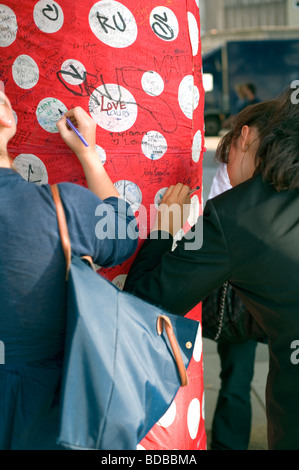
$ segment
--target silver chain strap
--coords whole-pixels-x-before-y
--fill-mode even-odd
[[[223,325],[224,313],[225,307],[225,303],[228,287],[229,283],[227,282],[226,281],[223,285],[221,293],[220,301],[219,314],[218,312],[219,318],[219,324],[216,336],[215,335],[214,341],[216,341],[219,339],[222,329]]]

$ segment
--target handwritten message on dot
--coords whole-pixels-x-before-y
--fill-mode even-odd
[[[89,22],[91,30],[100,41],[109,46],[117,48],[124,48],[133,44],[136,40],[138,31],[136,22],[134,17],[130,10],[127,7],[120,3],[115,1],[105,1],[105,0],[96,3],[91,9],[89,15]]]
[[[179,104],[182,111],[188,119],[192,119],[193,115],[193,112],[197,107],[199,103],[199,92],[198,88],[194,84],[194,79],[193,75],[189,75],[184,77],[180,84],[179,88],[178,97]]]
[[[40,0],[35,6],[33,15],[36,25],[42,32],[49,33],[54,33],[60,30],[63,25],[64,21],[64,17],[63,10],[57,2],[53,1],[49,2],[49,0]]]
[[[17,22],[16,15],[12,9],[5,5],[1,4],[0,7],[0,47],[7,47],[15,41],[17,34],[18,27]]]
[[[141,82],[143,90],[148,94],[151,96],[158,96],[163,92],[164,88],[164,82],[161,76],[156,72],[152,71],[148,71],[143,74]]]
[[[96,89],[92,94],[89,103],[89,110],[92,116],[99,126],[106,130],[114,132],[121,132],[127,130],[132,127],[136,120],[138,111],[136,102],[132,94],[127,90],[125,88],[115,84],[107,84]]]
[[[38,157],[33,154],[19,154],[14,160],[14,164],[19,174],[27,181],[39,185],[48,183],[48,174],[46,168],[44,164]]]
[[[59,109],[64,113],[68,110],[63,103],[56,98],[48,97],[40,101],[37,107],[36,114],[37,120],[41,127],[48,132],[53,133],[57,133],[59,132],[56,125],[57,121],[61,118],[61,113],[60,115]]]
[[[25,89],[29,89],[35,86],[39,79],[39,69],[36,63],[30,56],[26,55],[21,55],[16,58],[13,64],[12,68],[12,72],[14,80],[19,87]]]
[[[179,24],[175,14],[174,14],[172,10],[166,7],[158,6],[151,11],[150,18],[150,24],[153,31],[159,38],[165,41],[171,41],[175,40],[178,36],[179,32]]]
[[[135,183],[131,181],[123,180],[121,180],[115,183],[114,184],[114,185],[121,197],[130,204],[133,211],[133,213],[137,211],[142,201],[142,193],[138,185]]]
[[[63,77],[66,82],[72,85],[79,85],[83,83],[86,76],[86,70],[83,64],[77,60],[75,59],[68,59],[62,64],[61,69],[62,74],[63,72]]]
[[[161,158],[165,154],[167,150],[167,142],[165,138],[161,133],[154,131],[148,131],[142,140],[142,150],[146,157],[152,160],[157,160]]]

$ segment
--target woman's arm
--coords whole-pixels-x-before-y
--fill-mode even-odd
[[[212,203],[208,202],[206,206],[204,216],[200,218],[195,226],[177,245],[176,249],[172,252],[172,236],[164,231],[152,232],[143,245],[132,265],[125,283],[125,290],[154,304],[162,307],[171,313],[185,315],[211,292],[230,278],[231,272],[230,259],[224,234],[215,209]]]
[[[81,163],[88,184],[88,188],[102,200],[103,200],[109,197],[119,197],[119,194],[105,170],[95,149],[96,137],[96,123],[81,107],[77,107],[66,112],[58,122],[57,127],[63,140],[76,155]],[[88,142],[89,146],[87,148],[84,144],[72,129],[67,125],[66,116],[70,119],[84,138]]]

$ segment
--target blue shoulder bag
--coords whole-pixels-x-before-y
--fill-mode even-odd
[[[186,370],[191,359],[198,328],[198,322],[168,313],[130,294],[120,290],[93,270],[87,257],[81,258],[72,254],[65,213],[59,194],[58,186],[54,185],[51,188],[56,207],[60,234],[63,248],[66,257],[68,298],[65,349],[61,392],[59,444],[69,449],[135,450],[137,445],[169,408],[180,386],[187,386],[188,379]]]

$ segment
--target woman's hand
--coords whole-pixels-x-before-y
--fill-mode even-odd
[[[175,186],[173,185],[168,188],[162,200],[158,210],[154,226],[153,225],[152,231],[157,230],[167,231],[173,236],[185,225],[190,213],[190,188],[182,183],[177,183]]]
[[[93,151],[95,151],[96,135],[96,122],[80,107],[76,107],[66,112],[56,124],[62,138],[71,150],[76,154],[80,161],[88,154]],[[74,131],[68,126],[66,118],[69,118],[72,123],[88,143],[90,147],[86,147]]]
[[[95,148],[96,136],[96,123],[81,107],[77,107],[66,112],[57,123],[57,127],[63,140],[77,156],[81,164],[88,184],[88,188],[103,200],[109,197],[119,197],[119,194],[105,170]],[[85,145],[73,130],[67,125],[66,117],[68,117],[78,130],[90,146],[86,147]]]

